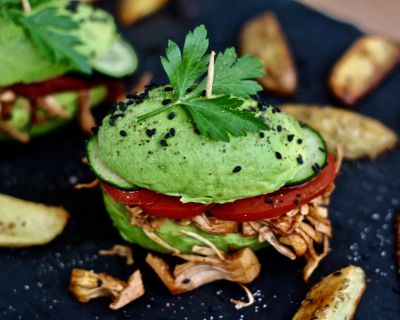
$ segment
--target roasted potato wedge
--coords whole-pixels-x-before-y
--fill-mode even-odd
[[[311,288],[292,320],[348,320],[353,319],[359,303],[366,287],[365,273],[361,268],[354,266],[349,266],[327,276]]]
[[[119,6],[118,14],[120,20],[122,24],[126,25],[130,25],[152,14],[162,8],[168,4],[169,0],[121,0]]]
[[[62,208],[48,206],[41,204],[22,200],[6,195],[0,194],[0,247],[24,247],[45,244],[49,242],[62,232],[68,220],[69,216],[68,212]]]
[[[281,95],[292,95],[296,92],[297,86],[297,74],[290,49],[283,31],[276,16],[271,12],[267,12],[257,16],[246,23],[242,30],[239,41],[239,48],[241,53],[252,55],[258,57],[263,61],[266,74],[262,77],[258,79],[261,84],[265,89]]]
[[[339,144],[343,149],[343,155],[345,159],[353,160],[365,157],[373,159],[385,151],[393,148],[398,143],[398,137],[395,132],[388,128],[378,121],[369,117],[347,110],[340,109],[328,106],[286,104],[281,106],[282,111],[289,113],[300,121],[319,131],[324,138],[330,152],[334,152]]]
[[[358,39],[335,65],[331,73],[329,80],[329,86],[334,95],[344,104],[352,106],[381,82],[384,78],[396,65],[400,60],[400,47],[395,43],[385,37],[367,35]]]

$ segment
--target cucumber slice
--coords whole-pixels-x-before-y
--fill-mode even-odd
[[[307,159],[303,159],[304,163],[301,165],[299,170],[296,174],[286,185],[292,185],[304,183],[314,177],[318,173],[320,168],[322,168],[326,165],[327,161],[327,147],[324,140],[318,132],[311,128],[303,124],[304,142],[307,148]]]
[[[119,37],[112,45],[104,55],[91,62],[92,67],[96,70],[105,75],[118,78],[121,77],[126,76],[132,73],[136,70],[138,63],[137,55],[132,47],[126,42]]]
[[[96,176],[101,180],[108,184],[121,189],[129,190],[136,189],[135,185],[132,184],[114,172],[112,170],[100,157],[98,150],[99,150],[98,141],[97,136],[92,136],[88,141],[86,145],[86,151],[88,158],[89,165]]]

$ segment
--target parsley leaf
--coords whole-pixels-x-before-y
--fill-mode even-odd
[[[165,57],[161,57],[161,61],[173,88],[175,97],[171,103],[160,108],[138,117],[137,121],[141,121],[177,106],[182,106],[189,114],[204,137],[214,140],[230,142],[230,135],[235,137],[244,136],[249,132],[257,133],[261,130],[269,130],[268,125],[251,112],[242,111],[239,107],[243,104],[244,100],[232,96],[247,98],[263,89],[251,78],[259,77],[264,74],[261,61],[249,56],[244,56],[238,59],[234,48],[230,48],[217,55],[214,72],[213,92],[218,97],[205,99],[200,96],[206,85],[207,78],[203,79],[199,85],[195,83],[206,75],[209,56],[206,52],[209,44],[205,27],[201,25],[187,35],[182,53],[176,43],[169,41]],[[191,91],[187,91],[189,87]]]
[[[267,124],[249,112],[238,110],[238,108],[243,104],[243,100],[226,96],[216,97],[218,98],[206,99],[197,99],[186,101],[183,104],[194,120],[197,127],[202,135],[213,140],[230,141],[228,133],[235,137],[242,136],[246,136],[246,132],[258,132],[261,130],[268,130],[269,128]]]
[[[170,40],[166,52],[166,57],[161,57],[161,61],[173,88],[179,99],[184,95],[186,90],[194,84],[196,80],[204,74],[207,70],[207,66],[209,58],[205,53],[207,52],[209,42],[207,38],[207,31],[203,25],[196,27],[194,31],[189,33],[186,37],[182,54],[177,44]]]
[[[213,88],[213,93],[218,94],[230,94],[246,98],[257,93],[257,92],[262,90],[261,86],[255,81],[250,79],[258,78],[264,75],[263,65],[260,59],[247,55],[245,55],[237,59],[237,55],[236,51],[233,47],[225,50],[225,52],[218,54],[215,63],[214,79]]]
[[[32,14],[24,15],[19,18],[19,22],[25,29],[33,42],[40,52],[54,63],[69,64],[81,71],[87,74],[91,74],[91,68],[85,56],[76,51],[75,47],[81,43],[79,39],[70,32],[80,27],[79,24],[66,15],[57,15],[57,9],[53,7],[49,7]]]

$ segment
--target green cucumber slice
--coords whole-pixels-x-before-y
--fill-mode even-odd
[[[101,158],[98,151],[99,149],[97,136],[92,136],[87,142],[86,147],[86,151],[88,159],[89,165],[92,170],[97,177],[104,182],[120,189],[131,190],[136,188],[135,186],[114,172]]]
[[[136,70],[138,63],[137,55],[132,47],[126,42],[120,38],[117,39],[108,50],[104,55],[91,62],[92,67],[99,72],[108,76],[117,78],[126,76],[132,73]]]
[[[324,140],[318,132],[311,128],[305,125],[302,125],[304,135],[304,139],[303,143],[305,143],[307,148],[307,159],[303,159],[304,162],[301,165],[299,170],[296,174],[286,185],[292,185],[304,183],[312,178],[319,172],[319,168],[323,168],[327,162],[327,148],[326,144]]]

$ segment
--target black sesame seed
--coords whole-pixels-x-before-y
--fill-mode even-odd
[[[206,90],[202,90],[201,95],[201,96],[205,97],[206,95]]]
[[[169,146],[168,145],[168,142],[167,141],[163,139],[163,140],[160,141],[160,144],[165,147]]]
[[[296,159],[298,163],[299,165],[300,163],[300,165],[304,163],[304,161],[301,155],[299,155]]]
[[[275,152],[275,154],[276,158],[280,160],[281,158],[282,160],[282,156],[281,153],[277,152]]]
[[[126,95],[127,99],[137,99],[138,97],[136,93],[131,93]]]
[[[298,144],[302,144],[303,142],[303,140],[302,139],[298,139],[297,142]]]
[[[165,139],[169,139],[171,136],[172,135],[168,132],[165,136]]]
[[[189,93],[193,91],[193,89],[192,88],[188,88],[187,90],[186,88],[186,93]]]
[[[68,1],[70,2],[66,5],[66,9],[72,12],[76,12],[79,5],[79,1]]]
[[[131,99],[129,101],[128,99],[125,103],[127,107],[128,106],[134,104],[135,102],[135,101]]]
[[[119,132],[122,137],[126,137],[127,135],[126,131],[122,130]]]
[[[293,141],[294,137],[294,136],[295,135],[291,134],[287,136],[288,141],[291,142]]]
[[[162,101],[162,105],[167,105],[171,103],[171,99],[166,99]]]
[[[241,166],[236,166],[233,170],[232,172],[235,173],[237,173],[241,171]]]
[[[175,118],[175,113],[174,112],[170,112],[168,115],[168,119],[171,120]]]
[[[166,87],[165,86],[164,91],[167,92],[173,91],[173,88],[171,87]]]
[[[110,116],[108,123],[109,121],[109,125],[114,126],[115,124],[115,119],[111,117]]]
[[[280,125],[277,126],[277,131],[280,132],[283,130],[283,127]]]
[[[201,133],[199,129],[197,128],[195,128],[194,131],[197,135],[200,135]]]
[[[183,280],[182,283],[185,284],[189,284],[191,281],[192,280],[187,278]]]
[[[176,132],[177,131],[173,128],[171,128],[169,132],[171,136],[175,136]]]
[[[93,127],[92,126],[91,131],[93,134],[97,134],[99,129],[96,125],[95,127]]]
[[[260,132],[259,134],[260,138],[264,138],[265,137],[265,133],[264,132]]]
[[[265,203],[272,204],[274,203],[273,199],[271,198],[266,198],[264,199]]]
[[[251,112],[257,112],[257,111],[256,107],[252,106],[249,108]]]
[[[100,279],[98,279],[97,282],[97,287],[101,287],[103,285],[103,281]]]
[[[334,276],[341,276],[342,274],[342,272],[341,271],[337,271],[332,274]]]
[[[299,205],[300,204],[300,200],[299,199],[295,199],[294,201],[295,205]]]
[[[261,111],[261,109],[263,106],[263,105],[260,101],[259,103],[258,101],[257,106]]]
[[[321,147],[317,148],[322,152],[326,152],[326,149],[325,149]]]
[[[152,137],[154,134],[155,136],[156,130],[155,128],[151,129],[146,129],[146,134],[148,137]]]

